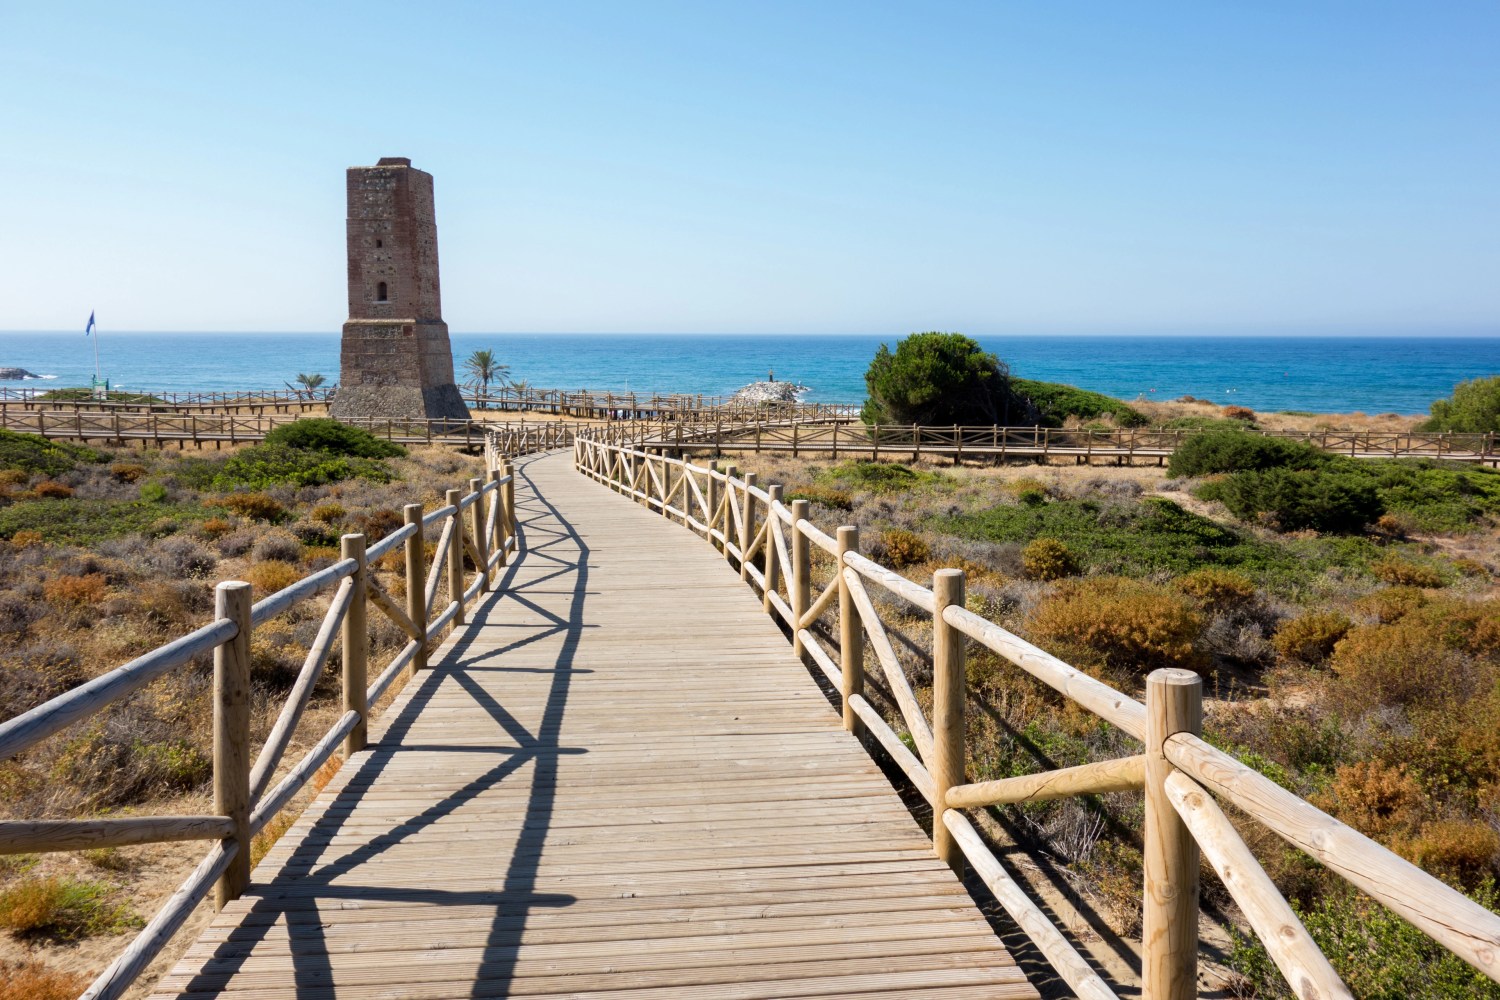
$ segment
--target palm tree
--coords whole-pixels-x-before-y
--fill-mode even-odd
[[[315,373],[311,374],[301,373],[296,377],[297,387],[287,383],[289,388],[300,395],[305,395],[307,399],[311,400],[315,398],[316,390],[324,384],[326,380],[322,374]]]
[[[502,384],[507,380],[509,366],[500,364],[492,350],[482,349],[473,352],[462,364],[463,369],[470,377],[467,384],[479,386],[480,406],[484,408],[483,398],[488,396],[490,382],[498,382]]]

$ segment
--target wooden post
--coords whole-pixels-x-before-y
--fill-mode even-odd
[[[464,625],[466,620],[464,601],[464,572],[463,568],[464,550],[463,544],[466,525],[460,505],[464,492],[459,489],[450,489],[445,492],[445,505],[454,507],[453,520],[453,529],[450,536],[446,570],[451,600],[459,604],[455,619],[455,625]]]
[[[494,543],[498,555],[497,566],[502,567],[506,566],[508,562],[507,542],[508,536],[508,528],[503,509],[503,487],[498,487],[494,490],[491,502],[494,507],[499,508],[493,512],[493,518],[495,522]],[[503,477],[499,468],[490,471],[489,477],[492,482],[497,482]]]
[[[768,522],[766,540],[763,548],[765,555],[763,609],[766,614],[773,614],[775,610],[770,596],[777,591],[778,572],[782,569],[778,564],[778,555],[771,532],[771,527]],[[772,507],[782,499],[783,487],[779,484],[772,484],[767,488]],[[768,520],[777,516],[774,511],[768,508],[767,516]]]
[[[416,526],[416,531],[405,541],[407,615],[424,635],[412,661],[411,670],[413,674],[427,668],[427,633],[429,613],[425,598],[426,566],[422,526],[423,508],[421,504],[411,504],[403,507],[404,524]]]
[[[1196,994],[1198,932],[1199,847],[1168,798],[1164,783],[1175,767],[1164,757],[1163,746],[1169,736],[1182,732],[1200,735],[1202,720],[1202,679],[1197,673],[1180,669],[1159,669],[1148,675],[1146,693],[1144,875],[1142,958],[1142,1000],[1193,1000]]]
[[[744,483],[741,530],[739,536],[741,555],[740,573],[742,581],[748,581],[751,560],[748,556],[748,551],[756,536],[755,515],[755,507],[756,499],[751,491],[756,484],[757,476],[755,472],[745,472],[742,478]]]
[[[801,656],[805,646],[800,638],[800,622],[810,606],[810,548],[809,538],[797,527],[797,523],[810,515],[810,502],[806,500],[794,500],[791,505],[792,522],[791,529],[791,553],[792,565],[788,579],[790,587],[794,654]]]
[[[515,506],[514,481],[514,466],[507,460],[502,467],[502,477],[509,477],[511,481],[503,486],[505,498],[503,512],[507,526],[507,540],[517,536],[517,518]],[[517,546],[517,554],[519,554],[519,540]]]
[[[965,577],[962,570],[942,569],[934,573],[933,664],[933,735],[934,755],[931,771],[934,786],[933,823],[934,852],[956,872],[963,873],[963,854],[944,823],[945,799],[948,789],[965,782],[965,759],[964,755],[966,682],[965,641],[963,634],[945,621],[943,611],[949,605],[965,606]]]
[[[476,568],[480,579],[480,593],[487,593],[489,589],[489,574],[488,570],[489,556],[486,540],[485,507],[482,491],[484,481],[479,478],[471,478],[468,484],[470,493],[476,496],[470,508],[470,517],[469,528],[479,564]]]
[[[342,689],[344,710],[357,712],[361,719],[344,739],[344,756],[346,760],[354,753],[364,749],[367,743],[368,702],[367,660],[368,656],[366,537],[362,534],[346,534],[341,537],[341,557],[356,560],[356,568],[350,579],[353,585],[349,605],[342,624]]]
[[[723,495],[721,501],[723,505],[722,530],[724,537],[723,550],[727,561],[730,557],[729,539],[733,531],[734,519],[730,498],[733,488],[732,482],[738,475],[738,467],[732,464],[725,468],[725,478]]]
[[[838,554],[837,571],[840,633],[842,711],[844,728],[857,736],[861,729],[861,724],[851,705],[850,698],[863,692],[864,658],[864,635],[857,608],[844,574],[846,552],[859,552],[859,529],[855,526],[843,526],[837,529]]]
[[[709,462],[710,473],[707,479],[706,497],[708,510],[704,519],[709,542],[712,548],[718,549],[719,545],[713,538],[712,533],[718,525],[718,514],[719,500],[721,495],[720,484],[714,474],[719,471],[717,459]]]
[[[215,619],[230,619],[239,626],[236,635],[214,649],[213,770],[214,812],[232,820],[236,832],[229,838],[238,845],[238,852],[215,886],[215,910],[243,894],[249,883],[251,846],[249,778],[251,766],[249,739],[251,690],[250,686],[251,584],[233,580],[217,585]]]

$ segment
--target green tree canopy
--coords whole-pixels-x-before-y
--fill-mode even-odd
[[[1431,418],[1420,426],[1422,430],[1479,433],[1500,431],[1500,375],[1462,382],[1456,385],[1451,399],[1440,399],[1430,405]]]
[[[882,344],[866,373],[868,398],[861,415],[865,423],[972,424],[992,424],[1006,421],[1010,399],[1009,374],[1007,366],[972,339],[959,333],[925,332],[912,334],[897,343],[895,351]]]

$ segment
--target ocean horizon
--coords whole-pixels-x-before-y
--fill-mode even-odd
[[[1500,336],[1472,335],[1422,336],[1338,334],[1311,336],[1234,334],[1050,334],[975,337],[984,347],[1000,356],[1016,377],[1068,383],[1123,399],[1171,400],[1183,395],[1265,411],[1349,412],[1419,414],[1463,380],[1500,374]],[[600,334],[452,333],[455,364],[476,349],[494,349],[513,377],[539,388],[726,394],[769,375],[807,385],[810,402],[859,403],[865,396],[863,374],[880,343],[893,345],[901,336],[850,334]],[[331,384],[339,379],[338,333],[106,332],[99,339],[101,368],[114,387],[137,392],[282,388],[302,372],[323,374]],[[0,332],[0,366],[25,368],[46,380],[0,380],[0,387],[86,386],[94,371],[94,341],[80,332],[17,332]]]

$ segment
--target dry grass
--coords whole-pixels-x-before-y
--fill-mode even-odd
[[[42,963],[34,961],[0,963],[0,1000],[74,1000],[88,985],[88,978],[75,973],[51,969]]]

